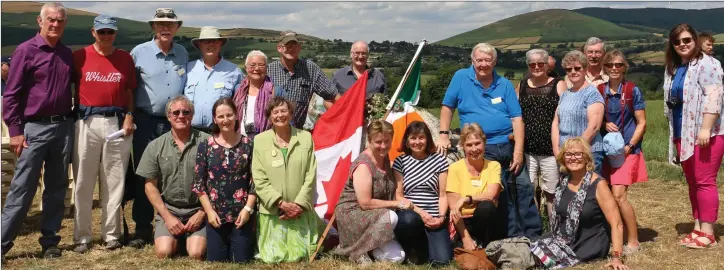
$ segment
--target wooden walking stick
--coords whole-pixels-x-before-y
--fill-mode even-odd
[[[329,231],[333,225],[335,221],[336,213],[333,213],[323,233],[318,241],[317,246],[314,252],[310,258],[309,260],[310,264],[316,257]]]

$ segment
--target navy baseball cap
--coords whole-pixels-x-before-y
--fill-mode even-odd
[[[11,57],[7,56],[6,57],[2,57],[2,58],[1,62],[10,65]]]
[[[114,18],[107,15],[103,15],[101,14],[94,19],[94,23],[93,28],[96,30],[105,29],[109,29],[118,30],[116,21]]]

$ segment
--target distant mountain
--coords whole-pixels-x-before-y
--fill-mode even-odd
[[[687,23],[691,25],[698,31],[708,31],[718,33],[724,33],[724,8],[720,8],[696,10],[670,9],[664,8],[615,9],[610,8],[584,8],[573,11],[608,21],[629,28],[625,25],[635,25],[660,29],[664,29],[663,35],[667,35],[671,28],[680,23]]]
[[[520,38],[526,38],[528,43],[548,43],[561,42],[584,41],[589,37],[594,36],[609,40],[619,40],[649,37],[653,34],[647,32],[624,28],[613,23],[607,21],[568,10],[560,9],[552,9],[532,12],[515,16],[501,20],[467,32],[436,42],[437,44],[451,46],[467,46],[480,42],[494,40]],[[520,40],[514,44],[521,44]],[[540,37],[540,39],[533,38]]]

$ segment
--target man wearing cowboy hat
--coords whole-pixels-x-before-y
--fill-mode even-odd
[[[131,52],[138,75],[138,86],[134,94],[135,108],[134,120],[137,125],[133,140],[133,164],[137,167],[148,143],[170,130],[170,125],[165,108],[167,102],[175,96],[182,95],[187,76],[186,67],[188,60],[188,53],[184,47],[173,42],[173,37],[182,24],[172,8],[159,8],[149,23],[155,33],[152,40],[136,46]],[[153,230],[151,223],[154,217],[154,211],[145,193],[144,185],[145,179],[136,175],[133,169],[127,169],[127,190],[132,191],[134,199],[132,217],[136,224],[135,239],[129,242],[130,247],[142,247],[151,241]]]
[[[222,47],[228,42],[228,38],[222,37],[216,27],[210,26],[201,27],[200,37],[192,40],[193,46],[200,50],[202,58],[195,61],[189,62],[186,69],[188,73],[187,81],[184,93],[192,102],[196,110],[196,114],[192,121],[192,126],[208,133],[211,133],[210,129],[213,122],[213,114],[212,109],[215,102],[220,98],[232,97],[234,93],[239,86],[243,76],[238,66],[222,58],[220,52]]]

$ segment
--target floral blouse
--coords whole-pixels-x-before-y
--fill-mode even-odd
[[[696,138],[702,125],[703,113],[720,114],[724,113],[724,87],[722,83],[723,70],[719,61],[703,53],[702,58],[690,61],[688,65],[688,69],[684,81],[684,91],[682,121],[681,138],[681,150],[680,161],[684,161],[693,156],[694,152]],[[719,117],[714,124],[711,131],[711,136],[724,135],[724,117]],[[665,71],[664,90],[665,101],[669,99],[673,80],[673,76]],[[673,142],[673,128],[670,123],[669,128],[670,133],[669,140],[669,162],[673,164],[674,156],[676,153]],[[672,119],[672,112],[664,103],[664,112],[671,124]]]
[[[198,196],[207,194],[213,208],[219,217],[222,223],[233,223],[246,204],[249,194],[255,194],[255,189],[251,173],[251,167],[253,143],[248,137],[243,136],[239,143],[231,148],[227,148],[218,144],[212,135],[206,142],[199,144],[196,158],[195,173],[192,189]]]

